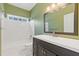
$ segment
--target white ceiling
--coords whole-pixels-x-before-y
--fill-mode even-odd
[[[20,8],[25,9],[29,11],[37,4],[35,3],[10,3],[10,4]]]

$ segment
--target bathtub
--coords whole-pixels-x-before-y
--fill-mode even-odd
[[[32,56],[33,55],[32,51],[33,53],[32,44],[34,43],[30,42],[29,42],[25,44],[26,43],[22,44],[22,41],[18,41],[20,42],[15,42],[15,44],[11,43],[7,44],[8,45],[3,44],[2,49],[2,56]]]

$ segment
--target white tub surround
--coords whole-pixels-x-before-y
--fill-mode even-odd
[[[47,42],[53,44],[63,47],[67,49],[69,49],[78,53],[79,53],[79,40],[72,39],[68,38],[59,37],[55,37],[50,35],[38,35],[33,37]]]
[[[2,44],[1,49],[1,53],[2,51],[1,55],[4,56],[32,56],[33,52],[32,54],[33,50],[32,52],[33,49],[32,48],[32,42],[33,44],[32,39],[32,27],[31,29],[32,22],[30,26],[30,21],[29,23],[28,18],[23,17],[14,15],[9,15],[8,13],[6,18],[4,17],[0,20],[2,20],[1,23],[1,46]]]

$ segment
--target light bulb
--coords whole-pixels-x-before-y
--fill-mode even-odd
[[[47,7],[47,11],[50,11],[50,7]]]
[[[52,3],[51,8],[55,8],[56,6],[57,5],[53,4]]]
[[[67,5],[64,3],[57,3],[57,5],[59,8],[63,8]]]
[[[56,9],[56,5],[54,4],[51,5],[51,10],[55,10]]]
[[[57,5],[56,4],[52,4],[51,7],[53,11],[58,11],[59,9]]]
[[[49,12],[50,11],[50,7],[48,5],[46,12]]]

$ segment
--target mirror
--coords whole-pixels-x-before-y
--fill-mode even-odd
[[[61,34],[74,35],[78,35],[78,4],[76,3],[77,4],[72,3],[72,5],[70,2],[69,4],[65,4],[67,5],[63,8],[62,9],[58,9],[57,11],[52,12],[48,12],[44,14],[44,32],[47,33],[51,33],[55,32],[57,34]]]

